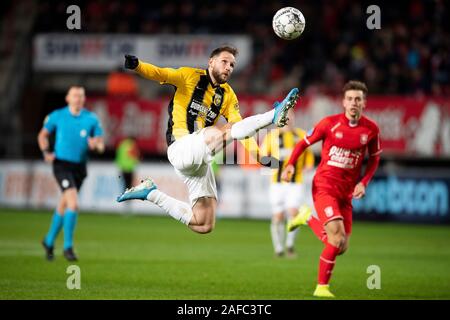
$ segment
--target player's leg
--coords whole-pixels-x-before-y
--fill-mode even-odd
[[[210,163],[213,157],[209,157],[209,151],[206,145],[203,137],[205,129],[199,131],[184,137],[174,142],[168,149],[168,156],[170,163],[174,166],[176,174],[181,178],[188,188],[190,201],[189,203],[173,198],[157,188],[153,181],[149,178],[145,179],[141,184],[128,190],[118,197],[117,201],[121,202],[134,199],[147,200],[157,205],[175,219],[190,227],[191,230],[200,233],[208,233],[214,228],[215,211],[217,204],[217,193],[215,179]]]
[[[303,184],[299,183],[290,183],[286,185],[285,199],[287,210],[287,220],[288,218],[287,226],[291,225],[297,216],[299,212],[299,208],[305,201],[305,189]],[[296,227],[294,230],[288,231],[286,238],[286,243],[287,253],[289,257],[296,257],[294,246],[296,237],[300,229]]]
[[[63,226],[63,217],[65,209],[65,200],[63,196],[61,196],[58,202],[57,208],[55,210],[52,217],[50,225],[49,230],[42,242],[42,244],[45,250],[47,260],[52,261],[54,258],[54,243]]]
[[[334,297],[329,288],[329,284],[336,262],[336,258],[339,254],[344,244],[345,246],[345,233],[342,219],[335,219],[327,223],[325,227],[329,241],[326,243],[319,260],[318,283],[314,292],[314,296],[321,297],[327,297],[331,298]]]
[[[213,230],[215,223],[215,215],[217,204],[217,188],[213,171],[210,162],[211,158],[205,157],[206,152],[206,146],[202,137],[199,134],[199,139],[193,139],[200,144],[196,145],[195,141],[191,146],[194,151],[197,150],[196,155],[204,158],[206,162],[199,166],[195,166],[196,171],[192,172],[190,167],[186,166],[184,172],[180,171],[181,168],[176,168],[177,175],[182,178],[188,189],[191,208],[191,217],[187,224],[192,231],[203,234],[211,232]],[[194,155],[194,162],[199,161]]]
[[[324,226],[327,236],[325,246],[321,254],[319,261],[318,284],[314,293],[315,296],[322,297],[335,297],[329,290],[329,284],[334,267],[336,262],[336,258],[344,247],[346,241],[346,237],[342,214],[340,210],[339,202],[337,198],[328,192],[323,192],[319,191],[314,193],[314,201],[318,216]]]
[[[285,220],[283,211],[279,211],[272,214],[271,225],[270,227],[272,242],[275,254],[278,258],[284,256],[284,250],[285,228]]]
[[[63,227],[64,214],[66,207],[66,203],[64,195],[62,194],[58,202],[57,206],[53,215],[49,230],[46,236],[42,242],[42,244],[46,252],[46,258],[50,261],[54,259],[54,243],[56,238]],[[64,163],[58,160],[55,160],[52,165],[52,169],[54,177],[62,192],[69,186],[68,173],[67,168]]]
[[[193,215],[192,206],[188,203],[177,199],[170,196],[164,192],[158,189],[157,185],[150,178],[146,178],[139,184],[127,190],[117,197],[117,202],[122,202],[130,200],[145,200],[155,204],[176,220],[188,226]],[[191,166],[192,168],[194,162],[192,146],[197,145],[199,140],[197,133],[185,136],[171,144],[168,149],[168,159],[175,168],[179,167],[181,169]],[[196,159],[194,160],[203,163],[203,159]],[[200,140],[203,144],[206,150],[206,146],[201,137]],[[177,174],[182,175],[177,171],[176,169]]]
[[[307,205],[302,205],[298,210],[296,216],[289,221],[288,220],[287,228],[287,232],[291,232],[295,230],[299,227],[303,225],[308,225],[319,240],[325,244],[327,241],[327,236],[322,222],[317,218],[313,216],[312,209]]]
[[[192,209],[193,214],[188,226],[192,231],[202,234],[210,233],[214,228],[215,224],[215,213],[217,206],[217,200],[212,197],[202,197],[197,199]]]
[[[341,219],[330,220],[325,226],[325,229],[327,233],[328,241],[320,257],[319,267],[318,284],[324,286],[328,286],[336,261],[336,257],[344,250],[347,242],[343,220]]]
[[[351,235],[352,229],[352,213],[353,209],[352,205],[351,200],[345,200],[340,203],[340,210],[343,217],[344,230],[345,234],[345,240],[340,249],[339,255],[340,255],[344,254],[347,250],[349,246],[349,240]]]
[[[278,183],[271,183],[269,191],[269,198],[272,210],[272,216],[270,228],[272,242],[274,250],[276,256],[280,257],[284,255],[284,240],[285,236],[284,217],[284,198],[285,200],[284,193],[285,185]]]
[[[78,260],[73,251],[73,241],[74,233],[77,222],[78,202],[78,198],[77,189],[75,186],[66,189],[63,194],[64,199],[65,197],[66,207],[67,207],[64,214],[63,224],[64,234],[64,255],[68,261],[73,261]]]
[[[158,188],[151,178],[146,178],[137,185],[127,190],[116,198],[118,203],[131,200],[146,200],[155,204],[176,220],[188,226],[193,214],[193,212],[190,204],[172,197],[160,190]]]
[[[67,207],[64,216],[64,254],[65,258],[69,261],[77,261],[77,258],[73,250],[73,240],[75,228],[77,223],[79,203],[78,202],[78,192],[82,186],[83,182],[87,175],[86,165],[79,164],[81,165],[72,166],[69,171],[70,174],[68,174],[69,185],[64,192],[64,195],[66,199],[66,205]]]
[[[296,228],[295,230],[291,231],[288,232],[286,238],[286,243],[287,255],[290,257],[294,257],[296,256],[295,249],[295,240],[298,233],[300,229]],[[295,207],[289,206],[291,207],[287,209],[287,217],[288,223],[292,221],[297,215],[299,210]]]
[[[123,170],[122,174],[124,183],[124,190],[128,189],[132,187],[132,172],[124,172]]]
[[[324,210],[328,207],[333,205],[337,207],[337,204],[334,198],[328,195],[321,192],[317,192],[315,188],[313,187],[312,195],[315,209],[318,214],[317,218],[312,215],[312,211],[308,214],[308,209],[303,209],[306,219],[306,223],[311,229],[318,239],[326,245],[328,243],[327,234],[324,227],[324,221],[327,222],[328,218]],[[299,214],[300,218],[302,213],[302,208],[300,208]]]
[[[326,234],[327,232],[328,243],[335,247],[339,249],[338,253],[345,248],[346,240],[346,235],[345,231],[344,222],[342,218],[338,219],[335,219],[328,222],[325,226]]]
[[[272,124],[282,127],[286,124],[288,110],[294,107],[299,97],[298,88],[293,88],[281,103],[276,102],[273,109],[265,113],[248,117],[236,123],[225,125],[219,128],[215,127],[208,127],[204,136],[206,144],[211,152],[216,152],[220,150],[234,139],[239,140],[245,139],[254,135],[259,130]]]
[[[125,192],[125,193],[118,197],[117,201],[120,202],[137,199],[142,200],[147,200],[157,205],[173,218],[178,221],[186,225],[193,231],[200,233],[207,233],[213,230],[215,222],[215,211],[217,204],[216,198],[212,196],[204,197],[200,197],[196,199],[193,206],[187,202],[181,201],[168,195],[164,192],[158,189],[155,183],[149,178],[147,178],[138,185]]]

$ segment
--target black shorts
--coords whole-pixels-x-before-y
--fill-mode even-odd
[[[70,188],[76,188],[78,191],[87,175],[86,167],[86,163],[77,163],[71,162],[55,159],[53,163],[53,173],[58,184],[62,191],[64,191]]]

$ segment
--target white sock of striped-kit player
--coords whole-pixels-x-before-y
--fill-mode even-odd
[[[283,246],[285,235],[285,226],[284,221],[276,221],[272,220],[270,227],[273,247],[276,254],[282,254],[284,251],[284,246]]]

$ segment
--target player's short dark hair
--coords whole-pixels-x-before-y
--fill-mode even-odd
[[[238,54],[239,53],[237,48],[233,46],[229,45],[223,45],[213,50],[210,55],[210,58],[212,58],[220,54],[220,53],[225,51],[230,53],[234,56],[236,57]]]
[[[72,89],[81,89],[85,90],[85,88],[83,86],[79,85],[72,85],[68,88],[67,92],[68,92]]]
[[[345,93],[350,90],[360,90],[363,92],[364,98],[366,98],[368,94],[368,89],[365,83],[360,81],[354,80],[349,80],[344,86],[342,91],[344,96],[345,96]]]

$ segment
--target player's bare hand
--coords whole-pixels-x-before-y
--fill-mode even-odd
[[[294,166],[289,164],[285,168],[282,172],[281,177],[282,181],[288,182],[291,178],[294,172]]]
[[[354,189],[353,196],[356,199],[360,199],[365,196],[365,188],[364,184],[360,182],[360,183],[357,184]]]
[[[88,146],[90,150],[100,152],[98,153],[103,153],[104,151],[104,143],[102,139],[98,137],[89,137],[88,140]]]
[[[133,70],[137,68],[139,64],[139,60],[136,56],[132,55],[125,54],[125,60],[124,67],[128,69],[132,69]]]
[[[88,146],[90,150],[95,150],[97,147],[97,139],[95,138],[89,137],[88,140]]]
[[[52,152],[44,152],[43,154],[45,162],[50,163],[52,163],[55,159],[55,154]]]

